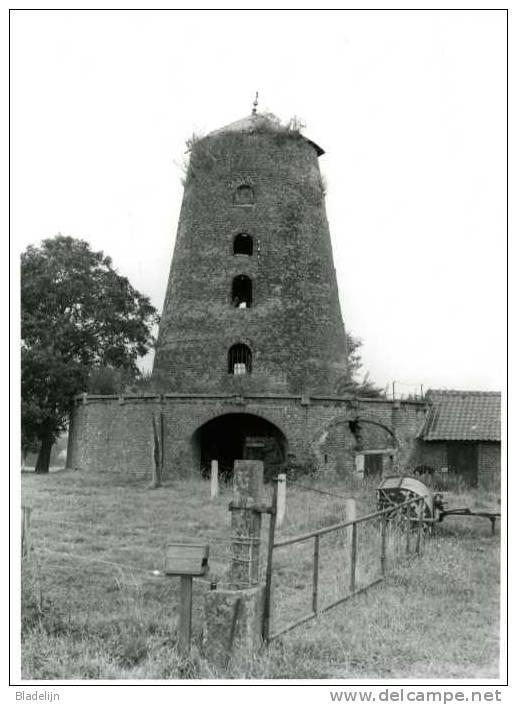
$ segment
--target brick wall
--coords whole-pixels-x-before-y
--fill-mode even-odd
[[[152,427],[152,413],[159,413],[159,397],[143,397],[129,399],[122,404],[117,397],[90,397],[75,406],[70,428],[67,458],[67,467],[81,469],[109,470],[144,476],[151,475],[154,443]]]
[[[164,417],[164,468],[168,475],[185,474],[199,469],[199,427],[219,415],[245,413],[262,417],[278,428],[286,440],[290,457],[300,464],[314,464],[322,471],[348,473],[353,467],[355,440],[347,424],[358,417],[376,425],[378,438],[388,433],[396,450],[397,466],[406,463],[424,415],[425,405],[334,397],[346,371],[346,345],[316,146],[298,134],[266,129],[249,133],[216,132],[193,144],[159,334],[153,372],[154,383],[164,397],[128,399],[121,405],[115,400],[90,398],[75,410],[68,463],[86,467],[130,468],[134,472],[144,472],[151,462],[151,414],[153,409]],[[252,351],[252,373],[236,376],[228,372],[228,349],[237,342],[247,345]],[[253,301],[251,308],[239,309],[232,305],[232,280],[242,274],[252,279]],[[238,233],[253,237],[253,255],[233,254],[233,242]],[[252,198],[245,204],[236,199],[238,187],[244,184],[252,189]],[[376,447],[383,443],[371,433],[370,442]]]
[[[209,136],[194,145],[184,195],[159,334],[153,373],[162,392],[239,393],[335,394],[337,383],[346,372],[345,338],[316,149],[299,135],[266,132],[250,134],[226,133]],[[228,350],[235,343],[245,343],[252,351],[253,374],[236,377],[228,373]],[[239,309],[232,306],[232,280],[237,275],[250,276],[253,287],[252,308]],[[238,233],[246,233],[253,238],[253,255],[233,254],[233,240]],[[253,187],[253,203],[244,205],[235,202],[236,188],[243,183]]]
[[[480,442],[478,445],[478,479],[481,486],[496,490],[500,490],[501,476],[501,444],[494,442]]]
[[[501,444],[498,442],[477,442],[478,454],[478,486],[490,489],[499,489],[501,477]],[[425,464],[431,466],[437,471],[448,464],[447,448],[448,442],[442,441],[431,441],[423,442],[419,441],[414,447],[411,463],[412,467],[419,464]]]
[[[419,441],[415,448],[414,454],[411,459],[412,468],[418,465],[428,465],[438,472],[443,467],[447,466],[447,444],[442,441],[429,441],[425,442]]]
[[[377,423],[390,430],[397,453],[397,463],[402,469],[415,444],[409,429],[419,429],[425,409],[425,404],[410,402],[394,405],[389,401],[261,395],[244,397],[224,395],[184,395],[145,396],[120,398],[90,396],[78,400],[71,420],[67,467],[97,470],[105,469],[145,476],[151,474],[153,441],[152,426],[152,413],[158,419],[161,411],[164,419],[164,475],[171,477],[199,471],[199,450],[196,446],[198,429],[209,420],[230,413],[258,415],[275,425],[286,439],[289,452],[297,463],[304,464],[309,461],[316,465],[322,473],[328,469],[329,462],[334,468],[349,468],[346,462],[343,466],[341,454],[355,450],[355,440],[348,430],[348,421],[361,419]],[[345,444],[324,448],[329,435],[329,430],[343,428],[336,437],[342,440]]]

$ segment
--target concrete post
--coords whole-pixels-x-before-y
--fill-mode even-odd
[[[355,521],[357,516],[356,507],[356,502],[355,498],[350,498],[346,500],[346,521]],[[347,540],[350,545],[352,541],[353,527],[349,526],[346,530],[347,534]]]
[[[280,528],[284,522],[286,510],[286,474],[279,474],[277,480],[277,496],[276,519],[276,527]]]
[[[230,505],[231,517],[231,545],[230,584],[226,586],[218,585],[217,589],[206,593],[204,609],[204,649],[206,657],[213,663],[224,668],[232,658],[249,659],[262,643],[262,625],[264,617],[264,605],[265,589],[263,585],[258,585],[260,572],[259,558],[260,552],[261,511],[265,509],[263,502],[263,463],[259,461],[235,460],[234,467],[233,499]]]
[[[255,509],[261,505],[263,498],[263,461],[243,460],[236,460],[234,464],[233,495],[231,506],[231,550],[232,554],[230,570],[230,583],[233,588],[247,588],[259,584],[259,566],[261,523],[262,519],[261,513]]]
[[[218,462],[218,460],[212,460],[211,462],[210,495],[210,499],[213,500],[218,496],[219,492]]]
[[[363,453],[356,453],[355,460],[355,471],[357,479],[364,480],[364,475],[365,457]]]

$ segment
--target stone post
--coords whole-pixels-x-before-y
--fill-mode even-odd
[[[211,465],[210,488],[210,499],[213,500],[219,495],[219,485],[218,464],[218,460],[211,460]]]
[[[263,465],[262,461],[244,460],[237,460],[234,465],[233,496],[230,507],[231,513],[231,550],[230,583],[233,588],[246,588],[259,584],[259,567],[260,543],[262,516],[257,509],[262,506],[263,492]]]
[[[350,498],[346,500],[345,508],[346,506],[346,521],[355,521],[357,516],[356,509],[356,502],[355,498]],[[353,526],[351,525],[346,528],[347,538],[348,543],[351,544],[352,542]]]
[[[286,474],[279,474],[277,480],[277,496],[276,519],[276,528],[280,528],[284,522],[286,511]]]
[[[231,518],[231,545],[230,582],[227,586],[219,584],[217,588],[206,593],[204,608],[204,649],[206,657],[213,663],[225,669],[231,658],[250,658],[262,643],[262,624],[264,616],[264,585],[259,585],[260,571],[260,547],[261,513],[267,510],[263,502],[263,461],[235,460],[234,467],[233,499],[230,504]]]

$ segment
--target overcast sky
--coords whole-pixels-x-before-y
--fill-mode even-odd
[[[59,232],[84,239],[111,256],[117,269],[162,309],[182,196],[181,169],[187,136],[216,129],[249,114],[256,89],[259,93],[259,111],[271,111],[285,121],[296,114],[306,122],[305,135],[326,149],[319,162],[328,184],[327,207],[343,315],[347,329],[363,339],[362,359],[373,380],[383,386],[397,379],[399,391],[410,392],[417,386],[465,389],[501,389],[505,386],[506,314],[506,19],[505,12],[448,11],[252,12],[17,12],[11,14],[11,209],[12,239],[14,254]]]

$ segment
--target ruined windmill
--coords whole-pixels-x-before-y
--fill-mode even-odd
[[[256,100],[250,115],[191,142],[181,210],[152,374],[157,394],[108,399],[83,396],[77,400],[71,431],[69,467],[105,466],[145,473],[153,454],[150,416],[160,414],[161,458],[165,476],[204,471],[212,459],[218,459],[221,471],[231,472],[235,458],[264,459],[267,477],[289,462],[293,467],[310,463],[323,472],[357,473],[358,432],[358,422],[376,424],[376,453],[407,454],[423,418],[424,405],[418,402],[396,403],[383,399],[357,399],[343,392],[341,382],[346,376],[346,345],[325,206],[325,194],[318,161],[324,150],[302,134],[295,121],[283,126],[274,115],[258,112]]]

